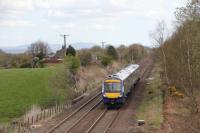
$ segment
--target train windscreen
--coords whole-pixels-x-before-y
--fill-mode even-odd
[[[121,90],[121,86],[120,81],[118,82],[104,82],[104,86],[105,92],[119,92]],[[118,81],[118,80],[117,79],[117,81]]]

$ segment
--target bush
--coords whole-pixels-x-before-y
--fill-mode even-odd
[[[75,75],[78,70],[80,67],[80,62],[79,58],[72,56],[66,56],[65,58],[65,62],[67,66],[71,73]]]
[[[90,64],[92,60],[92,56],[90,52],[84,52],[79,55],[80,61],[82,66],[86,66]]]
[[[3,53],[1,54],[0,52],[0,66],[7,68],[30,68],[31,66],[31,56],[27,54],[23,53],[25,54],[11,54]]]
[[[70,44],[66,51],[66,55],[70,55],[75,56],[76,55],[76,51]]]
[[[60,98],[65,100],[63,101],[68,101],[66,100],[71,99],[74,94],[74,88],[73,90],[74,84],[75,84],[73,79],[72,76],[72,75],[65,62],[64,64],[60,65],[57,69],[55,74],[51,77],[50,82],[50,84],[54,90],[54,92],[55,96],[60,97],[62,97]]]
[[[101,58],[101,64],[105,66],[109,65],[112,61],[111,57],[106,55],[103,55]]]
[[[61,95],[65,101],[66,100],[73,98],[75,91],[74,87],[76,86],[76,74],[78,70],[80,67],[80,61],[77,57],[71,56],[66,56],[63,64],[62,64],[57,68],[57,72],[55,73],[51,79],[51,84],[54,89],[56,95],[60,96]]]
[[[116,50],[113,46],[111,46],[111,45],[107,47],[107,54],[111,57],[113,57],[111,58],[117,60],[118,58],[118,54]]]

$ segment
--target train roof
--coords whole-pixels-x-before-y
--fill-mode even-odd
[[[114,77],[118,78],[122,80],[125,80],[128,76],[129,78],[129,74],[130,75],[139,68],[139,65],[137,64],[132,64],[130,65],[116,73],[116,74],[111,75],[108,77]]]

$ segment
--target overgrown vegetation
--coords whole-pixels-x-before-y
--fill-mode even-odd
[[[147,55],[147,51],[144,46],[143,46],[140,44],[133,44],[127,47],[123,45],[122,45],[117,49],[119,56],[119,58],[120,62],[129,63],[133,63],[137,62],[143,58]]]
[[[107,53],[112,59],[117,60],[118,58],[118,54],[116,50],[113,46],[112,47],[111,45],[107,47]]]
[[[112,62],[112,58],[110,56],[106,55],[102,55],[101,58],[101,63],[103,66],[107,66]]]
[[[31,57],[30,55],[25,53],[23,54],[8,54],[4,52],[2,53],[0,53],[0,67],[5,68],[24,68],[31,67]]]
[[[91,52],[86,50],[82,50],[79,54],[78,56],[80,59],[81,65],[83,66],[87,66],[91,64],[92,60],[92,56]]]
[[[148,80],[148,84],[145,89],[143,96],[144,98],[137,111],[137,112],[136,116],[138,120],[145,120],[146,125],[153,128],[160,129],[163,121],[163,117],[162,113],[163,113],[162,107],[163,103],[163,97],[161,88],[162,84],[162,81],[160,77],[160,73],[162,69],[161,70],[160,64],[157,63],[154,67],[154,69],[152,70],[150,78]]]
[[[197,98],[195,94],[199,91],[200,85],[199,83],[200,79],[200,44],[200,12],[199,14],[200,8],[200,2],[189,2],[186,7],[179,8],[176,13],[177,19],[179,23],[179,24],[175,32],[164,42],[163,43],[160,48],[162,52],[165,56],[162,56],[163,64],[164,67],[165,65],[165,70],[166,76],[168,80],[168,84],[173,85],[185,92],[185,93],[191,100],[191,111],[195,113],[195,112],[199,112],[198,102],[196,98]]]
[[[185,116],[183,115],[179,116],[182,122],[180,126],[182,126],[185,132],[194,132],[199,131],[199,119],[195,118],[199,118],[200,104],[199,93],[200,83],[199,85],[200,77],[200,35],[200,1],[189,1],[185,7],[178,8],[175,15],[176,15],[177,23],[176,28],[172,35],[166,38],[164,34],[165,32],[165,26],[163,22],[159,23],[156,30],[157,33],[154,39],[159,45],[160,60],[161,59],[164,72],[162,74],[168,86],[169,90],[172,94],[169,96],[174,96],[182,98],[186,95],[183,102],[179,101],[183,107],[187,110],[189,109],[190,113]],[[171,127],[174,132],[179,132],[183,131],[183,130],[174,128],[174,125]],[[184,128],[184,125],[189,125],[187,129]],[[193,120],[187,121],[192,118],[194,118]],[[175,93],[170,91],[175,90]],[[175,108],[176,112],[179,109]],[[176,104],[174,100],[172,103]],[[172,99],[175,100],[177,99]]]

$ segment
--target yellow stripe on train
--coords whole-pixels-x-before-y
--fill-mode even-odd
[[[107,80],[104,82],[109,83],[120,83],[120,80]]]
[[[105,93],[105,97],[108,98],[118,98],[122,95],[119,93]]]

